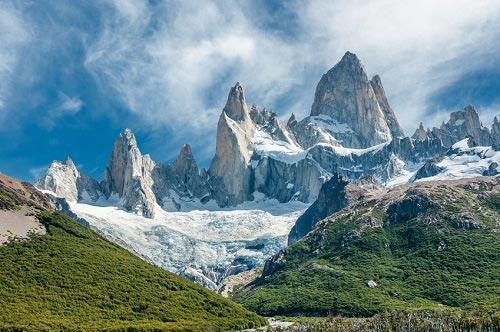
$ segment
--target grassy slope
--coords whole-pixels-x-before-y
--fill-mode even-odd
[[[441,309],[449,307],[468,309],[481,305],[492,311],[500,309],[500,238],[496,224],[499,219],[499,194],[494,195],[485,200],[475,199],[476,192],[442,186],[431,195],[442,206],[429,213],[437,217],[430,223],[419,217],[403,222],[381,227],[386,211],[377,203],[360,205],[351,213],[340,214],[324,224],[312,235],[288,248],[283,265],[278,272],[257,281],[253,288],[240,291],[234,298],[249,308],[265,315],[290,314],[321,315],[337,314],[351,316],[368,316],[390,309],[416,310],[425,309]],[[481,229],[463,229],[453,225],[453,217],[468,211],[484,225]],[[379,227],[365,229],[360,236],[351,236],[360,226],[360,220],[368,215],[379,223]],[[375,280],[379,285],[374,288],[367,287],[367,280]],[[347,245],[344,240],[351,238]]]
[[[166,329],[223,330],[256,326],[266,324],[265,320],[229,300],[223,298],[198,285],[146,263],[125,250],[105,240],[62,214],[43,212],[40,216],[48,231],[47,235],[33,237],[30,241],[13,242],[0,248],[0,328],[25,328],[33,330],[48,329],[81,329],[85,330],[104,329]]]

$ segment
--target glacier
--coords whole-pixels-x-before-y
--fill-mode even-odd
[[[261,266],[270,257],[286,246],[288,233],[297,219],[309,205],[298,201],[280,203],[276,200],[267,198],[257,192],[254,201],[243,203],[235,207],[215,210],[205,209],[177,212],[168,212],[157,206],[154,218],[148,218],[128,212],[114,200],[101,200],[97,202],[68,202],[71,209],[78,217],[85,219],[91,228],[110,240],[123,246],[139,256],[160,267],[195,280],[216,291],[225,277]]]

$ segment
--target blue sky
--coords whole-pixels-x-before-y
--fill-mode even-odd
[[[216,123],[230,88],[238,80],[245,86],[248,101],[273,109],[285,119],[294,111],[300,119],[308,114],[316,85],[322,74],[335,64],[347,49],[358,54],[370,75],[380,74],[391,104],[407,134],[411,134],[421,120],[427,126],[438,125],[449,113],[471,103],[476,106],[484,123],[489,125],[500,106],[500,2],[459,0],[419,1],[414,4],[393,0],[363,1],[175,1],[101,0],[97,1],[0,0],[0,171],[31,182],[52,160],[71,156],[82,171],[100,179],[116,135],[124,127],[131,127],[136,134],[141,150],[161,162],[171,162],[184,143],[190,143],[200,164],[207,167],[214,153]]]

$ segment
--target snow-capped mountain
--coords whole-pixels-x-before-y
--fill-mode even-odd
[[[254,105],[249,109],[242,84],[238,83],[231,88],[217,125],[216,152],[209,169],[199,169],[189,145],[184,145],[175,161],[168,165],[156,162],[141,153],[132,130],[126,129],[117,137],[101,183],[79,172],[70,159],[63,163],[54,161],[42,178],[36,181],[36,187],[64,198],[70,203],[71,210],[101,233],[160,266],[188,276],[214,289],[225,276],[263,265],[264,260],[285,246],[288,233],[301,213],[320,196],[323,184],[338,174],[352,182],[370,183],[374,186],[390,186],[433,178],[443,179],[498,174],[500,139],[500,125],[496,117],[491,130],[484,126],[472,105],[451,114],[449,121],[438,128],[426,129],[421,125],[410,138],[405,136],[389,103],[379,75],[369,79],[363,66],[355,54],[347,52],[338,64],[324,74],[317,86],[310,115],[299,121],[293,114],[285,124],[275,113]],[[303,234],[307,227],[296,227],[294,239]]]

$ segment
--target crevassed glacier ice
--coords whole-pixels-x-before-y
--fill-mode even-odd
[[[254,201],[244,203],[231,209],[205,210],[195,210],[187,212],[167,212],[158,206],[153,219],[130,213],[116,206],[116,202],[106,205],[104,201],[97,205],[74,202],[69,203],[72,211],[89,223],[92,228],[111,240],[125,247],[156,265],[176,273],[190,277],[213,289],[228,275],[248,270],[263,264],[265,260],[276,253],[285,246],[288,233],[298,217],[309,205],[294,201],[284,204],[258,195]]]

